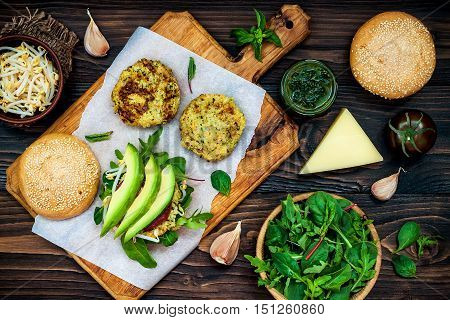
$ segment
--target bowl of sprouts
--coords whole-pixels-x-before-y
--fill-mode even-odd
[[[61,64],[53,50],[47,45],[41,41],[33,37],[22,35],[13,35],[0,38],[0,120],[16,126],[28,125],[46,116],[54,107],[60,98],[63,85],[63,76]]]

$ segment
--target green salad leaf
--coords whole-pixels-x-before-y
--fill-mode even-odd
[[[231,186],[231,179],[229,175],[225,172],[221,170],[215,170],[211,175],[211,183],[214,189],[218,191],[222,194],[227,196],[230,194]]]
[[[397,238],[398,242],[398,246],[394,253],[396,253],[410,246],[416,242],[420,235],[420,227],[417,223],[413,221],[408,221],[410,222],[407,222],[403,225],[398,233]]]
[[[87,141],[92,143],[97,142],[108,140],[110,139],[113,132],[114,131],[109,131],[107,132],[94,134],[86,135],[85,138]]]
[[[417,240],[418,250],[417,250],[419,258],[423,256],[425,247],[431,247],[437,244],[438,242],[437,237],[433,236],[424,235],[420,235],[418,239]]]
[[[400,276],[406,278],[411,278],[416,277],[416,266],[413,260],[408,257],[404,255],[394,255],[392,258],[392,264],[393,262],[395,272]]]
[[[154,268],[158,265],[150,254],[148,250],[146,242],[142,238],[137,238],[133,241],[123,242],[123,236],[122,239],[122,247],[129,258],[136,261],[144,267],[147,268]]]
[[[166,233],[159,237],[160,240],[163,245],[167,247],[171,246],[178,240],[178,236],[177,232],[170,230],[171,231],[167,231]]]

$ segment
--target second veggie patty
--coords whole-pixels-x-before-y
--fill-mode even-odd
[[[232,98],[219,94],[202,94],[190,102],[183,112],[180,121],[181,142],[182,146],[209,161],[217,161],[226,157],[233,151],[241,136],[245,127],[246,121],[244,115],[234,102]]]

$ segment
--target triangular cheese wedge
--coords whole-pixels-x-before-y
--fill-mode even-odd
[[[377,150],[361,127],[349,111],[345,108],[343,108],[308,161],[306,163],[299,174],[305,174],[321,172],[354,167],[379,162],[384,159]]]

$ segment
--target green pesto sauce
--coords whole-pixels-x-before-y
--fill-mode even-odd
[[[297,63],[287,70],[282,80],[281,86],[281,90],[283,98],[288,107],[303,115],[317,115],[322,113],[332,105],[336,96],[337,86],[334,76],[329,68],[321,62],[316,60],[304,60]]]
[[[322,68],[318,65],[306,65],[304,68],[293,73],[287,84],[289,88],[290,95],[293,102],[303,109],[313,110],[319,107],[330,98],[332,91],[332,78],[328,71]]]

